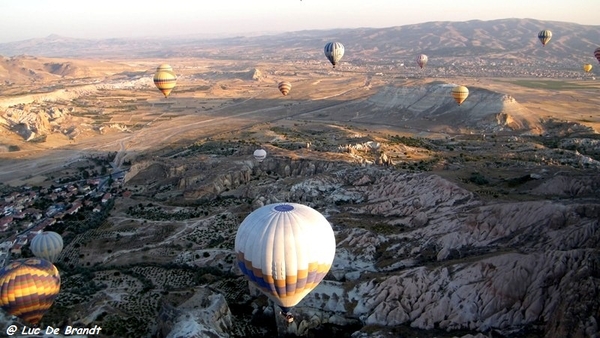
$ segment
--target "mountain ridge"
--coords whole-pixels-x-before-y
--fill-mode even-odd
[[[0,56],[31,55],[53,57],[101,57],[156,58],[205,56],[206,49],[220,47],[225,55],[229,55],[240,46],[249,49],[259,47],[266,54],[280,53],[285,58],[321,53],[322,44],[330,40],[342,41],[346,48],[346,59],[365,58],[387,60],[410,56],[416,53],[425,53],[434,57],[482,57],[487,55],[527,57],[552,61],[572,57],[578,62],[588,62],[593,56],[593,50],[600,45],[600,25],[584,25],[566,22],[511,18],[494,20],[446,21],[434,21],[417,24],[379,28],[344,28],[325,30],[306,30],[277,34],[254,36],[238,36],[214,39],[186,37],[176,38],[125,38],[91,39],[72,38],[53,34],[43,38],[37,38],[0,44]],[[543,49],[537,38],[537,33],[543,29],[550,29],[554,35],[549,44]]]

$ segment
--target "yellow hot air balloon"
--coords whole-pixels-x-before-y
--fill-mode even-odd
[[[264,206],[254,211],[245,218],[238,229],[235,240],[235,250],[239,268],[249,281],[256,286],[281,309],[288,322],[292,322],[291,308],[296,305],[319,284],[329,270],[334,259],[336,246],[333,230],[326,218],[317,211],[305,205],[293,203],[278,203]]]
[[[13,261],[0,270],[0,307],[11,315],[14,315],[31,324],[37,325],[45,313],[52,305],[60,290],[60,276],[58,271],[54,265],[46,260],[38,258],[27,258]]]
[[[290,82],[284,81],[283,81],[278,84],[278,88],[283,95],[286,96],[289,92],[290,91],[292,86]]]
[[[591,64],[584,64],[583,66],[583,70],[586,72],[590,72],[592,68],[593,68]]]
[[[455,86],[452,90],[451,92],[452,96],[458,104],[459,106],[465,101],[469,94],[469,91],[467,87],[463,86]]]
[[[157,67],[156,72],[165,71],[173,72],[173,69],[170,65],[165,63],[166,64],[162,64]]]
[[[172,90],[176,85],[177,78],[174,72],[162,70],[157,72],[154,76],[154,82],[157,88],[164,94],[165,98],[167,98]]]

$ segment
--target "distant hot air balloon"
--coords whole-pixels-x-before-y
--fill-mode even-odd
[[[30,247],[31,250],[34,255],[39,258],[42,258],[54,263],[58,258],[63,248],[63,239],[58,233],[50,231],[46,231],[40,233],[35,236],[31,242]]]
[[[594,55],[597,59],[600,64],[600,47],[599,47],[595,49],[594,54]]]
[[[334,69],[336,65],[337,65],[344,54],[344,46],[339,42],[330,42],[325,45],[324,50],[325,55],[330,62],[332,63]]]
[[[176,84],[177,78],[174,72],[162,70],[155,73],[154,78],[154,82],[157,88],[164,94],[165,98],[167,98],[172,90]]]
[[[290,310],[316,287],[328,272],[334,259],[336,246],[333,230],[325,217],[315,210],[305,205],[292,203],[278,203],[266,205],[249,214],[241,224],[236,234],[235,245],[238,266],[249,281],[256,286],[270,299],[282,308],[282,313],[290,323],[294,320]]]
[[[552,37],[552,32],[549,30],[543,30],[538,33],[538,38],[541,42],[544,47],[548,42],[549,42]]]
[[[13,261],[0,270],[0,307],[11,315],[14,315],[31,324],[37,325],[45,313],[52,305],[60,290],[60,276],[58,271],[52,263],[46,260],[38,258],[27,258]]]
[[[278,88],[283,95],[286,96],[289,92],[290,91],[292,86],[290,82],[284,81],[280,82],[279,81]]]
[[[593,67],[591,64],[584,64],[583,66],[583,70],[586,72],[590,72]]]
[[[165,71],[173,72],[173,69],[170,65],[165,63],[166,64],[162,64],[157,67],[156,72]]]
[[[266,157],[267,153],[264,149],[258,149],[254,151],[254,157],[258,162],[262,162]]]
[[[428,59],[427,55],[423,54],[422,54],[418,56],[416,62],[417,60],[417,63],[420,67],[421,69],[427,64],[428,60]]]
[[[456,86],[452,89],[451,93],[456,102],[457,102],[459,106],[465,101],[469,94],[469,91],[467,87],[463,86]]]

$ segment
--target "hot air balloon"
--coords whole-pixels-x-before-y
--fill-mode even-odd
[[[586,72],[590,72],[593,67],[591,64],[584,64],[583,66],[583,70]]]
[[[344,54],[344,46],[339,42],[330,42],[325,45],[324,50],[325,55],[330,62],[332,63],[334,69],[336,65],[337,65]]]
[[[177,78],[174,72],[162,70],[155,73],[154,78],[154,82],[157,88],[164,94],[165,98],[167,98],[174,87],[175,87]]]
[[[427,55],[423,54],[422,54],[418,56],[416,62],[417,60],[417,63],[420,67],[421,69],[427,64],[428,60],[428,59]]]
[[[465,101],[469,94],[469,91],[467,87],[463,86],[456,86],[452,89],[451,93],[456,102],[457,102],[459,106]]]
[[[538,33],[538,38],[541,42],[544,47],[548,42],[549,42],[552,37],[552,32],[549,30],[543,30]]]
[[[294,320],[290,310],[319,284],[329,270],[334,259],[336,246],[333,230],[325,217],[315,210],[305,205],[292,203],[278,203],[266,205],[249,214],[241,224],[237,232],[234,246],[239,267],[247,279],[256,286],[270,299],[282,309],[281,313],[290,324]]]
[[[63,239],[58,233],[50,231],[46,231],[40,233],[34,237],[30,245],[30,248],[32,252],[36,257],[45,259],[51,262],[56,262],[63,248]]]
[[[292,86],[290,82],[284,81],[283,81],[278,84],[278,88],[283,95],[286,96],[289,92],[290,91]]]
[[[46,260],[38,258],[27,258],[13,261],[0,270],[0,307],[11,315],[14,315],[31,324],[37,325],[47,310],[51,307],[59,292],[60,288],[60,276],[58,271],[52,263]]]
[[[165,63],[166,64],[162,64],[157,67],[156,72],[165,71],[173,72],[173,69],[170,65]]]
[[[254,157],[258,162],[262,162],[266,157],[267,153],[264,149],[258,149],[254,151]]]
[[[597,59],[600,64],[600,47],[599,47],[595,49],[594,54],[594,55]]]

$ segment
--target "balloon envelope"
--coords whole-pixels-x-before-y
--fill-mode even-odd
[[[427,55],[423,54],[422,54],[417,57],[417,63],[420,67],[421,69],[427,64],[428,60],[428,59]]]
[[[469,91],[467,87],[463,86],[457,86],[453,88],[451,93],[453,97],[458,104],[459,106],[465,101],[469,94]]]
[[[254,211],[245,218],[238,229],[235,241],[235,250],[239,267],[247,279],[278,305],[283,308],[290,308],[296,305],[312,290],[316,287],[328,272],[334,259],[336,246],[333,230],[325,217],[315,210],[305,205],[293,203],[278,203],[264,206]]]
[[[583,66],[583,70],[586,72],[590,72],[593,67],[591,64],[584,64]]]
[[[549,42],[552,37],[552,32],[549,30],[543,30],[538,33],[538,38],[541,42],[544,47],[548,42]]]
[[[334,69],[339,62],[343,56],[344,54],[344,46],[339,42],[330,42],[325,45],[324,50],[325,55],[330,62],[332,63]]]
[[[264,149],[258,149],[254,151],[253,155],[254,157],[258,162],[262,162],[266,157],[267,153]]]
[[[175,87],[177,78],[175,74],[171,71],[158,71],[154,76],[153,80],[157,88],[164,94],[165,98],[167,98],[174,87]]]
[[[594,55],[600,64],[600,47],[599,47],[595,49],[594,54]]]
[[[156,72],[165,71],[173,72],[173,68],[168,64],[164,63],[164,64],[159,65],[156,70]]]
[[[30,245],[30,248],[32,252],[36,257],[45,259],[51,262],[55,262],[62,251],[63,247],[63,240],[61,236],[55,232],[50,231],[46,231],[40,233],[34,237]]]
[[[290,91],[292,86],[290,82],[284,81],[283,81],[278,84],[278,88],[283,95],[286,96],[289,92]]]
[[[60,290],[60,276],[55,266],[50,262],[46,260],[38,258],[27,258],[13,261],[0,270],[0,307],[10,314],[16,316],[29,323],[34,325],[38,324],[41,319],[46,312],[52,305]]]

